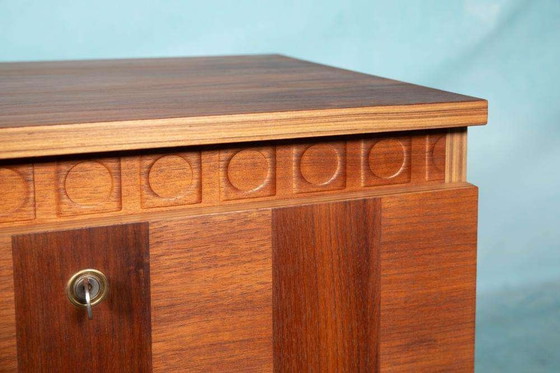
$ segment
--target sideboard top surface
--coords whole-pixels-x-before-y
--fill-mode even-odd
[[[322,65],[278,55],[255,55],[247,56],[74,61],[0,63],[0,159],[23,157],[225,143],[421,129],[458,127],[485,124],[487,119],[487,104],[485,100]]]

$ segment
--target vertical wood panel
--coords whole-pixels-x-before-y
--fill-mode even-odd
[[[277,209],[273,211],[273,215],[274,341],[274,371],[279,372],[351,372],[376,370],[378,340],[378,251],[380,207],[379,200],[372,199]]]
[[[454,182],[465,182],[467,175],[467,137],[468,129],[466,128],[449,129],[447,136],[446,151],[446,157],[445,182],[449,183]]]
[[[475,305],[477,200],[477,188],[469,187],[464,189],[397,195],[383,198],[382,205],[381,282],[380,367],[382,372],[439,372],[443,371],[473,372]]]
[[[151,224],[151,250],[153,361],[154,372],[266,372],[272,370],[272,273],[270,211],[259,211],[200,216],[174,221],[159,221]]]
[[[17,335],[18,364],[20,372],[151,372],[150,313],[148,241],[149,237],[148,224],[125,225],[14,236],[12,240],[13,253]],[[73,306],[66,297],[65,290],[66,283],[75,272],[88,268],[95,268],[106,274],[109,284],[108,297],[93,309],[94,319],[88,321],[85,309]]]

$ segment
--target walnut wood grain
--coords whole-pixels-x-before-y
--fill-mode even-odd
[[[134,224],[66,231],[30,234],[14,236],[12,242],[13,250],[18,366],[20,372],[151,372],[150,291],[148,239],[148,224]],[[109,283],[108,297],[93,309],[94,320],[88,320],[85,309],[74,307],[65,296],[65,286],[72,275],[78,271],[87,268],[98,269],[106,275]]]
[[[67,221],[83,217],[125,216],[133,214],[172,210],[188,210],[234,204],[241,205],[252,201],[297,199],[320,194],[345,194],[379,188],[427,185],[445,183],[446,171],[453,172],[458,168],[447,168],[448,152],[464,151],[458,148],[445,146],[450,135],[447,130],[438,130],[314,139],[284,142],[250,143],[239,146],[189,147],[170,150],[103,156],[98,155],[63,157],[41,161],[32,164],[13,161],[0,161],[0,175],[7,175],[0,183],[9,193],[0,194],[0,205],[9,207],[0,212],[0,227]]]
[[[171,221],[163,220],[151,223],[151,267],[153,366],[154,372],[266,372],[272,370],[272,261],[270,211],[253,211],[225,214],[209,215]]]
[[[473,293],[465,292],[465,300],[450,297],[447,286],[462,286],[457,280],[460,276],[474,292],[474,246],[463,247],[464,240],[473,240],[472,216],[461,217],[476,212],[475,188],[465,183],[448,184],[428,184],[422,187],[405,186],[400,188],[379,189],[343,194],[314,195],[299,199],[248,202],[242,205],[230,205],[190,210],[163,211],[140,215],[89,218],[80,220],[0,229],[0,316],[0,371],[12,371],[16,370],[15,319],[11,262],[11,235],[37,230],[68,229],[146,220],[157,228],[152,238],[151,279],[160,293],[159,308],[163,308],[164,299],[177,285],[154,280],[154,272],[173,277],[180,274],[193,255],[184,250],[186,236],[199,235],[200,239],[193,240],[193,245],[205,245],[207,251],[214,239],[220,244],[233,235],[235,247],[242,249],[245,232],[250,231],[248,242],[258,242],[260,236],[269,237],[270,222],[266,227],[255,228],[268,218],[260,217],[254,221],[244,220],[238,236],[226,227],[238,226],[232,222],[226,223],[227,217],[244,216],[249,212],[223,214],[229,210],[280,208],[287,205],[292,206],[341,202],[350,199],[379,198],[383,200],[386,235],[393,239],[385,241],[388,249],[385,253],[387,266],[384,270],[383,300],[388,306],[384,319],[384,328],[392,332],[382,337],[390,341],[379,349],[384,353],[384,367],[390,371],[401,371],[401,367],[412,367],[416,358],[424,371],[431,371],[426,366],[444,366],[450,359],[452,348],[457,347],[459,364],[468,361],[467,355],[472,352],[472,334],[468,329],[472,327]],[[155,357],[155,366],[164,366],[166,359],[177,361],[188,355],[172,353],[186,349],[170,335],[166,338],[161,337],[154,348],[163,351],[161,360]],[[448,305],[454,302],[460,307],[464,301],[467,311],[447,312]],[[182,316],[169,314],[161,317],[172,321],[169,325],[178,325]],[[215,214],[200,219],[211,223],[201,226],[198,214]],[[435,338],[428,339],[429,330],[421,326],[425,323],[434,331]],[[266,252],[262,252],[262,259],[253,259],[258,263],[266,263]],[[407,342],[399,345],[398,340],[401,331]],[[259,250],[271,250],[269,244],[263,242]],[[209,263],[220,263],[220,258],[217,253]],[[391,359],[392,353],[403,357],[402,361]],[[165,326],[161,326],[157,334],[165,336]],[[457,266],[463,274],[456,272],[447,262]],[[418,319],[414,322],[416,305],[420,311]],[[396,312],[401,305],[407,309],[402,313]],[[427,302],[435,302],[432,308],[426,309]],[[400,270],[400,265],[409,265],[408,270]],[[401,213],[405,224],[399,228]],[[440,305],[446,316],[438,315]],[[419,352],[415,354],[414,343],[419,345]],[[406,307],[406,299],[416,302]],[[223,256],[224,263],[234,254]],[[414,273],[413,284],[407,274]],[[221,233],[216,235],[212,222]],[[162,259],[154,258],[154,249]],[[244,274],[241,280],[250,278],[250,274]],[[471,222],[462,226],[461,219]],[[168,250],[170,261],[164,261]],[[416,290],[421,291],[418,297],[413,296]],[[177,268],[172,262],[175,257],[178,264]],[[435,293],[427,290],[434,285]],[[407,247],[415,249],[409,254]],[[176,329],[170,326],[171,335]],[[397,286],[403,280],[403,288]],[[424,260],[421,253],[428,254]],[[209,252],[221,253],[218,249]],[[232,286],[241,285],[236,281]],[[397,248],[397,240],[402,241]],[[443,323],[438,325],[438,317]],[[463,332],[468,338],[461,337]],[[270,286],[271,278],[266,283]],[[396,203],[402,199],[403,204]]]
[[[23,157],[241,142],[420,129],[445,128],[484,124],[487,120],[487,104],[484,100],[275,55],[254,56],[90,61],[0,63],[0,144],[0,159]]]
[[[381,277],[380,300],[381,304],[379,344],[380,372],[472,372],[474,368],[474,343],[476,264],[477,187],[467,187],[460,190],[404,194],[384,197],[382,201],[382,221],[380,253]]]
[[[272,214],[273,237],[274,309],[274,371],[279,372],[377,372],[378,358],[379,287],[379,245],[380,199],[364,200],[275,209]]]

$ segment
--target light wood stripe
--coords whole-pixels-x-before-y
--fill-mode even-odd
[[[267,113],[148,120],[55,125],[5,128],[0,131],[0,159],[113,151],[117,151],[226,143],[327,136],[442,128],[463,127],[471,125],[481,125],[487,122],[487,101],[466,102],[355,108],[289,112]]]

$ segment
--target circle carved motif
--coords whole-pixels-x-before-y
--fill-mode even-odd
[[[67,196],[75,203],[81,205],[88,206],[100,204],[106,201],[110,198],[113,188],[113,178],[109,169],[101,163],[93,161],[83,161],[72,167],[67,173],[64,186]]]
[[[311,146],[305,150],[301,157],[300,164],[300,172],[304,179],[311,184],[319,186],[328,184],[337,176],[340,166],[340,157],[338,152],[332,145],[326,144],[317,144]]]
[[[0,168],[0,214],[6,214],[17,210],[25,203],[28,191],[28,188],[24,179],[17,171],[7,168]]]
[[[234,155],[230,160],[227,167],[227,177],[232,186],[241,191],[247,192],[257,190],[263,187],[267,182],[270,171],[270,165],[268,160],[261,152],[254,150],[242,150]]]
[[[400,141],[393,139],[385,139],[379,141],[373,145],[369,152],[368,159],[369,168],[374,175],[380,178],[387,179],[393,178],[399,175],[404,168],[406,160],[406,155],[404,146]]]
[[[166,155],[156,160],[150,168],[148,175],[148,180],[151,190],[158,196],[162,198],[177,198],[183,196],[191,185],[193,180],[193,171],[190,163],[182,157],[175,155]]]
[[[444,155],[446,151],[445,147],[446,145],[445,136],[441,136],[436,142],[433,146],[431,155],[433,162],[434,166],[440,171],[444,171],[445,169],[445,157],[443,156],[437,156],[440,155]]]

